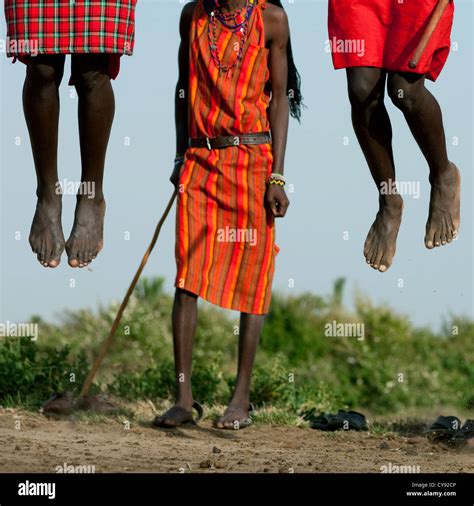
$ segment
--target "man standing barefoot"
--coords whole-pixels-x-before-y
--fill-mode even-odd
[[[201,297],[224,308],[240,311],[238,374],[235,390],[227,410],[217,422],[217,427],[225,429],[243,428],[249,424],[250,388],[252,370],[265,315],[269,308],[276,252],[274,219],[285,216],[289,203],[284,190],[284,160],[290,111],[299,118],[301,101],[298,74],[294,64],[289,39],[288,20],[284,9],[263,0],[199,0],[185,5],[181,20],[181,44],[179,54],[179,79],[176,96],[177,158],[171,181],[178,186],[176,254],[178,268],[173,313],[173,329],[177,386],[177,398],[174,406],[153,422],[158,427],[175,427],[192,420],[193,397],[191,384],[192,350],[197,321],[197,298]]]
[[[30,137],[37,177],[37,206],[28,241],[42,266],[54,268],[59,265],[62,253],[66,247],[70,267],[85,267],[97,256],[103,246],[103,228],[105,204],[102,188],[106,151],[115,111],[114,95],[110,80],[116,78],[119,72],[121,54],[132,54],[134,41],[134,13],[136,0],[98,0],[93,2],[52,0],[45,2],[33,2],[25,0],[5,0],[5,10],[8,29],[9,50],[8,55],[26,64],[26,78],[23,90],[23,106]],[[64,74],[65,54],[72,54],[72,74],[70,83],[75,85],[79,99],[78,111],[82,168],[81,187],[93,188],[93,195],[78,192],[74,223],[69,239],[65,241],[61,221],[61,194],[58,183],[57,157],[59,113],[59,87]]]
[[[421,2],[382,0],[375,2],[360,0],[329,0],[329,33],[335,69],[346,68],[354,129],[379,192],[379,211],[365,242],[364,253],[368,265],[383,273],[391,266],[396,249],[396,242],[402,216],[403,202],[400,194],[381,190],[393,187],[395,182],[395,168],[392,150],[392,127],[384,104],[385,88],[396,107],[402,111],[410,129],[428,163],[430,171],[431,197],[424,245],[430,249],[452,242],[457,236],[460,223],[460,172],[448,158],[441,111],[438,103],[425,86],[425,78],[436,81],[448,57],[454,9],[453,1],[449,3],[415,70],[410,67],[409,63],[438,4],[438,0],[425,0]]]

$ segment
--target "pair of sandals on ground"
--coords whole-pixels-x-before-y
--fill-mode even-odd
[[[474,438],[474,420],[468,419],[462,426],[460,419],[454,416],[439,416],[437,420],[432,424],[426,432],[428,439],[433,442],[440,442],[456,446],[465,444],[469,439]]]
[[[195,424],[203,418],[204,411],[202,406],[198,402],[194,401],[191,411],[179,406],[174,406],[164,414],[155,418],[153,422],[153,426],[160,428],[176,428],[185,424]],[[251,415],[254,411],[254,407],[252,403],[250,403],[248,411],[249,412],[248,416],[242,419],[235,419],[223,420],[223,418],[216,420],[214,424],[216,428],[236,430],[243,429],[249,426],[253,423]],[[193,417],[192,409],[197,412],[197,418]]]
[[[474,420],[470,419],[466,420],[463,426],[460,419],[455,416],[439,416],[424,433],[431,442],[444,443],[454,446],[460,446],[467,444],[468,440],[474,438]],[[328,414],[324,413],[315,417],[310,417],[310,427],[314,429],[325,431],[335,431],[340,429],[361,431],[369,429],[364,415],[355,411],[347,411],[339,410],[338,414]]]

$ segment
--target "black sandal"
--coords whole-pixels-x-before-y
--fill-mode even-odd
[[[44,415],[47,416],[53,415],[54,416],[63,415],[67,415],[73,412],[76,406],[75,400],[71,392],[64,392],[60,393],[55,393],[42,405],[41,410]]]
[[[439,416],[435,422],[425,432],[429,440],[433,442],[448,442],[454,439],[458,439],[460,434],[461,424],[460,419],[454,416]]]
[[[182,408],[177,407],[171,408],[165,414],[158,416],[154,419],[152,423],[155,427],[162,428],[177,428],[185,424],[196,424],[203,418],[204,412],[203,407],[196,401],[194,401],[192,407],[196,411],[198,416],[195,418],[192,417],[192,410],[191,413],[191,418],[188,417],[188,412]],[[165,424],[166,417],[165,416],[171,409],[180,410],[184,411],[185,417],[182,422],[176,425]]]
[[[251,415],[255,410],[254,406],[250,401],[249,406],[249,416],[245,419],[241,421],[235,421],[233,426],[231,427],[217,427],[217,428],[225,430],[240,430],[248,427],[252,425],[253,424],[253,420],[251,416]]]
[[[328,431],[334,431],[342,429],[347,430],[363,431],[368,430],[367,422],[363,414],[353,411],[347,411],[339,410],[337,414],[323,414],[315,418],[310,421],[310,427],[317,430]]]

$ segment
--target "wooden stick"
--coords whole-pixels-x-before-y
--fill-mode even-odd
[[[103,342],[96,358],[82,388],[80,396],[85,397],[89,394],[93,381],[98,370],[112,343],[124,312],[134,289],[149,258],[149,257],[155,246],[162,227],[172,207],[177,194],[177,190],[175,190],[161,218],[156,227],[152,240],[145,253],[137,271],[132,281],[120,306],[108,336]]]
[[[414,69],[416,68],[425,51],[427,46],[431,39],[447,7],[451,0],[439,0],[425,31],[422,37],[418,46],[413,54],[412,58],[409,63],[409,68]]]

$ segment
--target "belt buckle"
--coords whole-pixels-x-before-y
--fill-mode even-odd
[[[206,145],[209,151],[210,150],[212,149],[211,142],[210,138],[208,137],[206,137]]]

